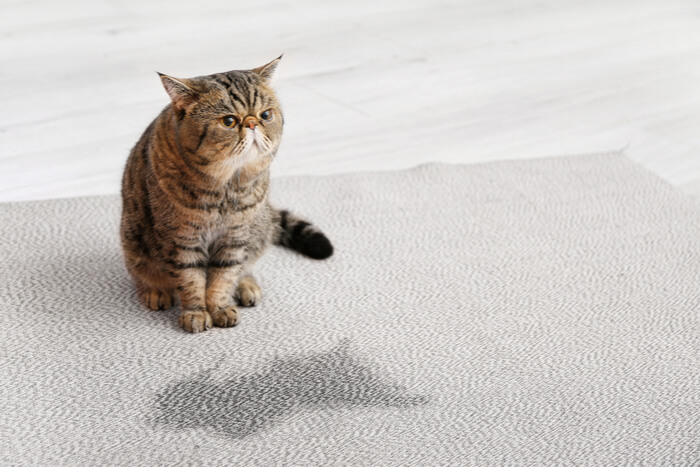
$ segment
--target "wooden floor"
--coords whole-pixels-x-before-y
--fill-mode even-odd
[[[426,161],[476,162],[489,160],[575,154],[627,147],[628,155],[696,197],[700,197],[700,2],[690,0],[428,0],[338,2],[318,0],[236,2],[217,0],[204,3],[130,0],[3,0],[0,9],[0,201],[47,198],[117,192],[125,157],[140,133],[168,100],[154,71],[185,77],[257,66],[285,52],[275,83],[286,111],[286,134],[273,172],[275,176],[405,168]]]

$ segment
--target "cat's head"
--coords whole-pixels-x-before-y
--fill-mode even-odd
[[[249,70],[238,70],[187,79],[176,78],[159,73],[162,82],[171,99],[172,108],[174,112],[175,138],[182,157],[190,158],[205,172],[227,177],[240,168],[272,159],[281,141],[283,122],[283,116],[278,100],[270,85],[270,80],[281,57],[265,65]]]

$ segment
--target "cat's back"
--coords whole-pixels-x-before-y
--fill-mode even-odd
[[[137,142],[132,148],[127,159],[122,179],[121,193],[123,201],[133,194],[134,189],[139,185],[141,180],[144,180],[150,171],[149,163],[150,157],[150,152],[153,146],[152,142],[154,137],[155,129],[166,112],[167,106],[149,125],[144,131]]]
[[[131,150],[127,159],[123,173],[121,186],[122,208],[120,228],[120,234],[123,250],[128,251],[140,251],[144,253],[149,253],[149,244],[153,243],[152,232],[154,226],[153,209],[149,201],[150,197],[149,190],[148,178],[153,176],[150,161],[155,130],[167,107],[147,127]]]

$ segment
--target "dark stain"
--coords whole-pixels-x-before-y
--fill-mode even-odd
[[[224,381],[214,381],[211,376],[215,369],[206,370],[192,378],[175,383],[156,396],[157,414],[155,422],[180,429],[207,427],[229,437],[242,438],[278,423],[298,412],[310,409],[328,409],[350,407],[408,408],[428,403],[427,397],[409,394],[404,387],[388,383],[350,353],[349,341],[345,340],[329,351],[307,356],[278,359],[259,372],[239,375]]]

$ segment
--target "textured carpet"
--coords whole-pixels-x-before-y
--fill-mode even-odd
[[[96,197],[0,205],[0,463],[18,465],[152,465],[156,464],[247,465],[692,465],[700,460],[700,211],[696,203],[617,153],[465,166],[429,165],[402,172],[276,179],[272,199],[317,222],[335,243],[336,255],[317,263],[285,250],[273,248],[258,268],[265,298],[258,308],[243,310],[240,326],[191,336],[177,328],[177,310],[153,312],[140,308],[122,263],[118,239],[119,203],[117,197]]]

